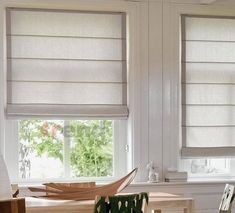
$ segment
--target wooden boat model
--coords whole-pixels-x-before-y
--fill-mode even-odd
[[[137,168],[135,168],[135,169],[125,176],[118,180],[112,183],[106,185],[100,186],[96,186],[94,182],[82,183],[82,185],[67,184],[59,183],[47,183],[43,184],[45,187],[45,189],[41,188],[33,187],[29,187],[29,190],[33,192],[44,192],[47,194],[42,196],[37,196],[35,197],[42,198],[52,199],[73,200],[94,200],[97,195],[104,196],[111,196],[120,192],[131,183],[135,176],[137,172]]]

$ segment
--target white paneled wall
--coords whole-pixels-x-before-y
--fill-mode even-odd
[[[142,123],[142,128],[141,132],[142,138],[140,147],[142,155],[139,156],[142,163],[141,172],[141,180],[145,180],[146,169],[144,167],[146,160],[152,160],[158,165],[162,181],[167,168],[172,167],[176,168],[180,166],[180,129],[179,125],[180,119],[180,28],[179,14],[218,14],[223,15],[227,13],[231,15],[233,13],[231,8],[214,6],[171,3],[167,2],[151,1],[143,1],[140,6],[141,16],[141,38],[140,42],[141,54],[142,90]],[[187,197],[193,197],[195,200],[195,205],[196,213],[217,213],[225,185],[225,181],[220,182],[199,182],[178,184],[174,183],[144,184],[140,183],[132,185],[125,190],[129,192],[152,191],[180,194]],[[165,212],[176,212],[167,210]],[[148,97],[145,96],[148,90]],[[144,106],[149,108],[144,110]],[[148,26],[145,22],[148,21]]]

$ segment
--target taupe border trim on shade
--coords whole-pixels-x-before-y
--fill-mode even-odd
[[[122,38],[108,37],[98,37],[92,36],[94,37],[90,36],[92,37],[84,36],[64,36],[48,35],[37,35],[29,34],[31,35],[27,34],[29,35],[25,34],[27,35],[19,34],[9,34],[8,36],[8,34],[5,36],[10,37],[44,37],[49,38],[47,37],[52,38],[50,37],[55,38],[72,38],[87,39],[108,39],[113,40],[111,39],[116,40],[126,40],[126,38]]]
[[[183,18],[183,19],[188,17],[191,18],[212,18],[219,19],[217,18],[222,19],[235,19],[235,16],[230,16],[216,15],[201,15],[187,14],[181,14],[181,18]]]
[[[181,157],[184,158],[209,157],[234,157],[235,155],[235,147],[182,147],[181,152]]]
[[[78,13],[76,12],[87,14],[122,14],[125,12],[107,11],[102,11],[86,10],[80,10],[64,9],[57,9],[41,8],[29,8],[13,7],[7,7],[6,10],[9,11],[14,11],[12,10],[19,11],[40,11],[45,12],[43,11],[50,12],[60,12],[69,13],[67,12],[74,13]]]
[[[71,118],[75,118],[73,119],[80,118],[78,119],[85,118],[102,118],[109,119],[107,118],[118,119],[128,119],[128,110],[127,106],[123,105],[67,105],[46,105],[34,104],[36,105],[31,104],[25,105],[27,104],[8,104],[6,112],[8,118],[26,118],[39,117],[37,116],[48,118]]]

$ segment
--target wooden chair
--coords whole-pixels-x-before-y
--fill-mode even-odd
[[[219,213],[231,213],[232,203],[234,199],[234,191],[235,187],[234,185],[226,184],[223,194],[221,202],[219,208]]]
[[[0,200],[0,213],[24,213],[26,212],[25,205],[25,199],[23,198],[12,198],[14,199],[4,200]]]
[[[146,193],[141,193],[139,194],[134,194],[120,195],[104,197],[97,196],[96,198],[96,202],[95,206],[94,213],[143,213],[147,212],[148,194]]]

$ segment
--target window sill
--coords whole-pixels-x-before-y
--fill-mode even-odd
[[[142,182],[137,182],[130,184],[129,188],[130,187],[134,187],[155,186],[166,186],[183,185],[203,185],[224,184],[228,183],[235,184],[235,178],[231,178],[233,179],[202,179],[192,180],[190,179],[186,182],[160,182],[156,183]]]

